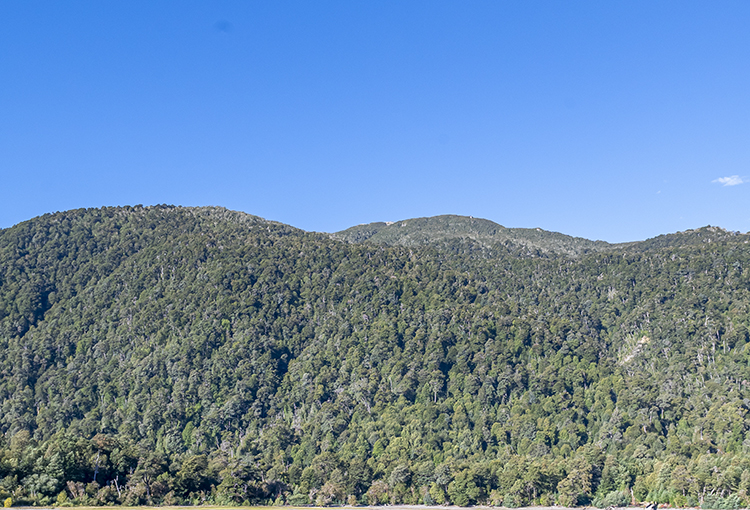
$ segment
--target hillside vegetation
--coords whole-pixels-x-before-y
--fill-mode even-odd
[[[536,230],[505,229],[483,220],[447,217],[357,227],[335,235],[315,234],[226,209],[157,206],[79,210],[46,215],[0,231],[0,496],[16,504],[337,503],[397,503],[617,505],[635,500],[731,509],[750,504],[750,334],[750,254],[747,237],[711,227],[626,245],[609,245]]]
[[[514,246],[540,253],[555,253],[576,256],[584,253],[607,250],[611,245],[602,241],[593,241],[539,229],[507,228],[488,220],[470,217],[451,215],[444,215],[426,218],[418,218],[389,223],[380,222],[356,226],[331,235],[335,238],[355,243],[367,241],[380,244],[411,246],[434,244],[457,239],[470,240],[480,247],[490,248],[495,245]]]
[[[718,227],[709,226],[688,231],[662,235],[643,241],[613,244],[602,241],[591,241],[587,239],[544,230],[539,228],[507,228],[485,219],[453,215],[444,215],[425,218],[418,218],[393,222],[379,222],[355,226],[340,232],[332,234],[333,238],[355,243],[367,242],[390,245],[409,246],[431,245],[436,246],[458,240],[470,241],[478,248],[487,250],[499,245],[516,250],[516,255],[523,253],[536,256],[555,255],[567,255],[573,257],[594,252],[621,251],[644,251],[661,248],[686,246],[728,241],[741,244],[750,239],[750,235],[727,231]]]

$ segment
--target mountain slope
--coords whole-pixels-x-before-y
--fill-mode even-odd
[[[452,239],[468,239],[488,248],[500,243],[520,246],[547,253],[552,252],[575,256],[594,251],[601,251],[610,248],[609,244],[602,241],[590,241],[540,229],[507,228],[488,220],[462,216],[445,215],[433,217],[410,219],[392,223],[374,223],[356,226],[334,234],[334,238],[356,243],[367,241],[390,245],[415,246],[441,242]]]
[[[372,242],[378,244],[406,246],[442,245],[458,240],[473,242],[481,248],[488,250],[499,245],[512,248],[524,248],[538,254],[563,254],[576,257],[584,254],[616,250],[623,251],[650,251],[699,245],[709,243],[748,244],[750,235],[727,231],[719,227],[708,226],[687,231],[661,235],[647,240],[613,244],[602,241],[594,241],[539,229],[507,228],[488,220],[470,217],[451,215],[439,216],[404,220],[396,222],[378,222],[356,226],[330,235],[334,238],[352,243]]]
[[[161,207],[81,210],[45,215],[0,232],[0,490],[19,503],[49,504],[66,498],[79,504],[332,502],[355,501],[376,503],[619,504],[624,497],[684,504],[704,501],[725,507],[746,503],[750,488],[749,409],[750,253],[742,236],[723,235],[721,242],[665,243],[578,253],[575,258],[549,250],[543,258],[491,247],[493,257],[443,249],[456,238],[403,245],[345,242],[221,208]],[[494,242],[500,230],[490,222],[447,217],[425,223],[436,231],[473,229],[470,243]],[[420,239],[421,225],[407,239]]]
[[[629,249],[643,251],[684,247],[713,243],[724,244],[733,244],[737,245],[750,243],[750,235],[737,232],[728,231],[719,227],[706,226],[696,229],[689,230],[682,232],[661,235],[647,240],[629,243],[623,243],[618,247]]]

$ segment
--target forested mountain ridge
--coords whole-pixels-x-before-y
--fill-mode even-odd
[[[467,240],[487,249],[501,244],[507,247],[523,247],[533,250],[537,255],[558,254],[577,256],[590,253],[617,250],[642,251],[660,248],[671,248],[713,242],[748,242],[750,235],[727,231],[718,227],[707,226],[697,229],[662,235],[642,241],[612,244],[602,241],[594,241],[536,228],[507,228],[488,220],[464,216],[444,215],[424,218],[416,218],[394,222],[381,222],[359,225],[332,234],[333,238],[355,243],[370,242],[379,244],[409,246],[434,245],[450,240]]]
[[[718,232],[663,242],[569,255],[462,238],[408,246],[345,242],[221,208],[159,207],[78,210],[48,215],[0,231],[0,428],[0,491],[18,503],[229,503],[385,502],[516,505],[538,503],[610,505],[638,499],[727,509],[747,504],[750,487],[749,387],[750,253],[744,236]]]
[[[442,215],[433,217],[408,219],[396,222],[379,222],[355,226],[340,232],[332,234],[334,238],[356,243],[368,241],[380,244],[410,246],[433,244],[446,240],[467,239],[487,249],[497,244],[514,245],[525,247],[545,253],[552,252],[577,256],[583,253],[606,250],[611,246],[607,243],[569,236],[536,228],[507,228],[485,219],[453,215]]]
[[[619,246],[623,248],[634,248],[642,251],[663,248],[673,248],[692,245],[698,245],[712,243],[748,244],[750,241],[750,235],[738,232],[728,231],[719,227],[709,225],[701,228],[688,230],[671,234],[665,234],[643,241],[628,243],[623,243]]]

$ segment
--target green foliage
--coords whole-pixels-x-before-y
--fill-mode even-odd
[[[593,505],[599,508],[614,507],[624,507],[629,506],[631,499],[630,494],[626,491],[611,491],[601,498],[597,497],[593,499]]]
[[[717,509],[745,505],[750,486],[750,346],[750,256],[745,237],[711,227],[628,245],[608,245],[535,230],[507,229],[483,220],[449,217],[375,226],[350,243],[222,209],[160,206],[71,211],[44,216],[0,232],[0,405],[0,488],[20,505],[184,504],[340,504],[345,502],[520,505],[549,504],[613,506],[635,498],[682,505],[700,501]]]
[[[354,243],[365,242],[412,247],[430,245],[456,246],[455,241],[468,240],[475,244],[475,248],[486,250],[502,245],[518,253],[555,253],[576,256],[589,252],[606,250],[613,246],[603,242],[571,237],[563,234],[536,229],[507,228],[485,219],[452,215],[444,215],[426,218],[417,218],[391,223],[380,222],[356,226],[331,235],[335,238]]]
[[[744,507],[742,500],[735,494],[730,494],[729,496],[723,497],[715,495],[709,495],[705,496],[701,504],[700,508],[704,509],[725,510],[732,510],[742,508]]]

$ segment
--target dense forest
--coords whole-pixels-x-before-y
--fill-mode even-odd
[[[138,207],[73,210],[39,217],[0,232],[0,496],[6,505],[213,504],[484,504],[509,507],[536,504],[616,506],[645,501],[708,508],[738,508],[750,504],[750,248],[747,236],[710,227],[625,245],[607,245],[541,231],[485,230],[461,235],[461,221],[452,221],[450,236],[430,222],[405,242],[381,224],[333,235],[308,232],[222,208]]]

